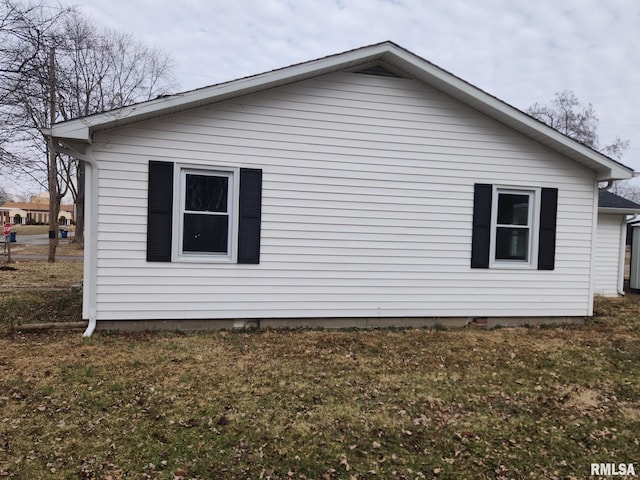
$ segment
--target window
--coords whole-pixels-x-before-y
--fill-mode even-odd
[[[534,197],[533,192],[519,191],[507,191],[497,190],[497,204],[493,210],[494,218],[492,232],[494,236],[494,246],[493,257],[494,261],[502,261],[529,262],[531,257],[533,220],[532,209]]]
[[[184,261],[210,263],[221,262],[236,262],[240,264],[260,264],[260,254],[262,185],[262,169],[234,168],[222,169],[180,165],[173,162],[149,160],[148,182],[147,251],[147,261],[152,262]]]
[[[471,268],[536,268],[540,270],[555,270],[556,225],[558,200],[558,188],[514,188],[483,184],[475,184],[473,199],[473,216],[471,258]]]
[[[178,256],[187,258],[197,256],[205,256],[213,260],[231,260],[235,250],[233,241],[235,228],[234,221],[235,217],[234,176],[233,171],[213,171],[194,169],[181,169],[180,174],[179,204],[180,212],[179,247]]]

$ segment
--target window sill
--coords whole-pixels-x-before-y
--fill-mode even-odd
[[[530,263],[518,262],[492,262],[489,267],[490,269],[499,270],[536,270],[536,266]]]
[[[197,254],[191,255],[186,255],[182,254],[174,257],[172,261],[175,263],[206,264],[229,264],[236,263],[234,259],[227,255],[223,256],[211,255],[201,255]]]

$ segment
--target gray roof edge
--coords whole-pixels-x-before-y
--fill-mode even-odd
[[[598,211],[604,213],[640,213],[640,204],[632,201],[606,190],[601,190],[599,194]]]

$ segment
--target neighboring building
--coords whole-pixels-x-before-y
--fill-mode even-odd
[[[4,224],[8,222],[14,225],[37,224],[49,224],[49,210],[48,193],[42,193],[42,194],[31,197],[29,202],[6,202],[0,206],[0,221]],[[74,223],[74,217],[75,205],[61,205],[58,219],[59,225],[69,225]]]
[[[593,314],[598,182],[632,177],[633,170],[563,135],[522,112],[393,43],[387,42],[277,70],[54,125],[49,132],[65,150],[88,164],[85,242],[84,318],[91,320],[87,335],[97,328],[191,328],[228,327],[259,323],[260,327],[313,325],[346,326],[461,324],[478,320],[502,324],[580,320]]]
[[[624,277],[626,261],[625,255],[626,251],[627,225],[630,216],[640,214],[640,205],[607,191],[599,191],[599,201],[595,266],[594,291],[597,295],[610,296],[624,295]]]

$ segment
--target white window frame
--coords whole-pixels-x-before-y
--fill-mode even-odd
[[[237,263],[238,228],[239,194],[239,168],[228,168],[224,167],[181,164],[176,163],[174,167],[174,187],[172,249],[172,260],[176,262],[199,263]],[[186,189],[186,178],[188,174],[198,175],[228,177],[227,205],[229,220],[228,230],[227,253],[183,252],[184,218],[186,199],[185,195]]]
[[[539,231],[540,205],[541,189],[538,187],[534,188],[501,186],[494,185],[492,197],[491,224],[490,255],[490,268],[503,269],[537,269],[538,255]],[[496,259],[497,228],[500,226],[497,222],[498,210],[498,202],[500,194],[525,195],[529,197],[528,223],[529,232],[527,260],[500,259]],[[511,228],[518,228],[514,226],[508,226]]]

